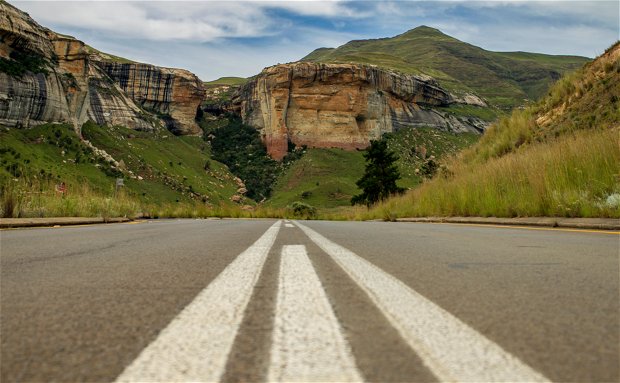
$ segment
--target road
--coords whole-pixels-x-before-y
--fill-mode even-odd
[[[251,220],[161,220],[135,223],[0,231],[0,256],[1,382],[197,381],[370,381],[393,382],[469,381],[619,381],[620,350],[619,265],[620,235],[602,232],[492,227],[444,224]]]

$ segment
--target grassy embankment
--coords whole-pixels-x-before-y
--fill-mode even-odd
[[[494,216],[505,217],[528,216],[595,217],[620,217],[620,68],[620,46],[616,44],[600,58],[571,75],[562,78],[549,92],[548,96],[530,108],[516,111],[493,126],[476,145],[448,162],[449,173],[436,178],[403,196],[393,198],[367,211],[361,210],[350,211],[343,216],[331,218],[366,219],[379,218],[390,219],[409,216]]]

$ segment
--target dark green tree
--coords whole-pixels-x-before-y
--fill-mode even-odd
[[[387,148],[387,141],[383,140],[372,140],[369,147],[365,150],[364,157],[366,161],[366,165],[365,174],[355,184],[364,192],[351,198],[351,204],[365,204],[369,206],[381,200],[385,200],[390,196],[396,194],[402,194],[405,189],[401,188],[396,185],[396,181],[401,178],[396,163],[398,157]]]

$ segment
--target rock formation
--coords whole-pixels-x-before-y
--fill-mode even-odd
[[[152,130],[167,126],[174,134],[197,134],[201,132],[195,121],[196,113],[204,94],[202,83],[196,76],[185,70],[164,68],[138,63],[119,63],[113,58],[89,48],[82,42],[71,37],[60,35],[39,25],[26,14],[5,2],[0,2],[0,114],[0,124],[10,126],[28,126],[51,122],[69,122],[79,126],[89,119],[103,125],[123,125],[134,129]],[[15,67],[25,68],[17,73]]]
[[[459,119],[433,108],[458,103],[486,106],[484,102],[474,95],[469,94],[458,98],[441,88],[435,80],[426,76],[405,75],[371,66],[354,64],[327,64],[306,62],[270,66],[254,79],[242,87],[233,97],[232,108],[243,117],[243,122],[260,130],[271,156],[277,160],[286,155],[289,141],[297,145],[306,145],[310,147],[336,147],[346,149],[358,149],[367,147],[370,140],[379,138],[384,132],[392,132],[405,127],[429,126],[456,132],[483,132],[487,123],[474,118]]]
[[[204,97],[204,88],[201,81],[192,73],[185,70],[156,67],[152,65],[135,63],[121,63],[106,61],[96,61],[97,66],[103,70],[123,91],[128,96],[146,110],[153,111],[162,117],[171,131],[176,134],[187,135],[199,135],[201,131],[195,121],[197,110]]]

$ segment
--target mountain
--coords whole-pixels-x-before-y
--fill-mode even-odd
[[[511,116],[504,118],[490,128],[476,145],[446,163],[443,174],[402,197],[398,197],[378,206],[363,218],[392,218],[402,216],[501,216],[620,217],[620,185],[618,181],[620,158],[620,42],[617,42],[602,55],[575,72],[561,78],[539,102],[523,110],[515,110]]]
[[[442,87],[452,92],[471,92],[485,99],[491,106],[506,110],[525,104],[529,100],[536,100],[545,94],[551,84],[567,72],[578,68],[588,61],[588,58],[575,56],[558,56],[521,52],[491,52],[451,37],[436,29],[425,26],[421,26],[397,36],[389,38],[351,41],[337,48],[319,48],[303,58],[302,61],[329,63],[350,63],[371,64],[409,74],[433,76]]]
[[[319,48],[298,62],[276,65],[266,68],[259,74],[251,78],[234,93],[226,107],[240,115],[245,123],[259,130],[271,156],[279,160],[284,158],[290,145],[324,148],[362,149],[368,145],[370,140],[380,138],[382,134],[409,128],[429,127],[450,132],[483,132],[490,123],[508,110],[539,98],[562,74],[575,69],[587,62],[588,58],[573,56],[556,56],[519,52],[491,52],[460,41],[435,29],[422,26],[392,38],[352,41],[338,48]]]

